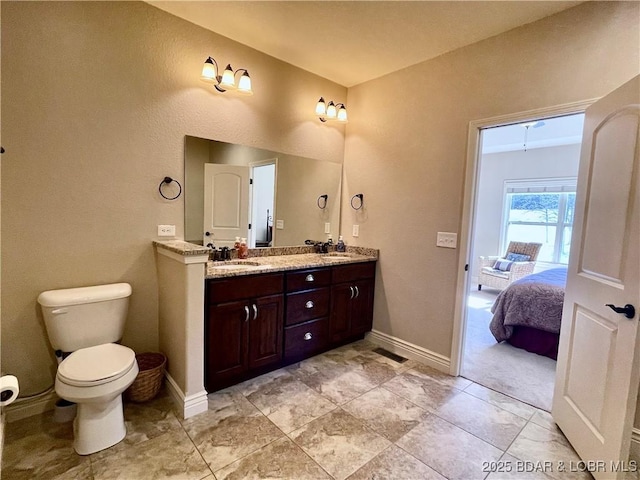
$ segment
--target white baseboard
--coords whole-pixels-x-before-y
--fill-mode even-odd
[[[165,372],[168,390],[175,404],[178,408],[184,419],[186,419],[204,412],[208,410],[208,405],[207,392],[204,390],[193,395],[185,396],[185,395],[175,381],[169,374],[168,372]]]
[[[450,373],[450,358],[444,356],[419,346],[398,338],[373,329],[372,331],[366,334],[366,339],[398,355],[414,360],[448,374]]]
[[[14,403],[3,407],[3,411],[6,416],[6,421],[10,423],[28,417],[41,414],[47,411],[54,409],[58,397],[53,390],[30,398],[22,399],[18,398]]]

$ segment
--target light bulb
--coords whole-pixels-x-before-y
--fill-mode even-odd
[[[220,87],[229,90],[233,90],[236,88],[235,83],[234,73],[230,64],[228,64],[223,73],[220,83]]]
[[[337,115],[337,110],[335,105],[333,101],[330,101],[327,107],[327,111],[326,114],[328,119],[336,119]]]
[[[204,63],[201,76],[201,80],[208,83],[216,83],[217,81],[216,76],[217,78],[217,70],[215,64],[210,56]]]
[[[342,104],[339,108],[337,114],[337,119],[338,121],[343,123],[347,123],[347,112],[345,106]]]
[[[316,106],[315,113],[316,115],[321,117],[326,115],[326,105],[324,100],[321,96]]]
[[[244,72],[240,78],[238,83],[237,92],[242,94],[249,95],[253,95],[251,84],[251,79],[248,73],[245,69]]]

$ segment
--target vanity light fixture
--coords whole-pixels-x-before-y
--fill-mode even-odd
[[[215,89],[222,93],[230,90],[245,95],[252,95],[251,79],[247,70],[242,68],[234,71],[229,63],[223,72],[220,76],[217,61],[211,55],[205,60],[200,79],[205,82],[213,84]],[[237,86],[235,81],[237,73],[241,73]]]
[[[343,123],[348,123],[346,106],[342,103],[335,104],[332,100],[326,105],[324,98],[321,96],[316,106],[315,112],[321,122],[333,121],[334,120]]]

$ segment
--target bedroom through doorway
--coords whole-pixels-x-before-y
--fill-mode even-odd
[[[480,148],[471,238],[469,288],[467,292],[465,332],[460,374],[478,384],[547,411],[551,409],[554,385],[557,350],[566,269],[570,253],[571,234],[584,114],[580,113],[538,119],[480,130]]]

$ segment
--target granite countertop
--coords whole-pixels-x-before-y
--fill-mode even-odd
[[[205,278],[210,279],[264,273],[277,272],[330,266],[375,261],[377,260],[377,255],[366,255],[355,253],[344,253],[333,252],[326,254],[310,253],[253,257],[245,259],[238,259],[229,261],[207,262]]]
[[[335,252],[335,246],[330,247],[331,251],[327,253],[314,253],[314,246],[303,246],[279,247],[249,249],[248,258],[244,259],[234,258],[228,261],[207,261],[205,278],[210,279],[265,273],[286,271],[374,261],[378,260],[379,250],[355,246],[346,246],[346,252]],[[167,241],[153,241],[156,248],[167,250],[185,257],[210,254],[212,250],[208,248],[181,240],[169,240]],[[236,253],[233,249],[231,254],[235,257]]]

